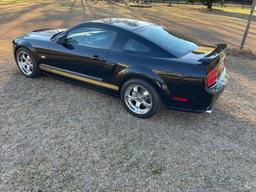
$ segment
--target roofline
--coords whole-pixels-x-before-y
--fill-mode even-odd
[[[102,20],[103,19],[127,19],[127,20],[130,18],[103,18],[101,19],[99,19],[91,20],[82,22],[79,24],[74,26],[74,27],[79,25],[88,24],[92,24],[96,23],[108,26],[112,26],[118,29],[122,29],[126,31],[130,31],[130,32],[134,31],[138,29],[145,28],[151,26],[158,26],[158,25],[146,21],[144,21],[148,23],[148,25],[146,25],[132,29],[133,30],[129,30],[128,28],[121,27],[117,25],[114,25],[114,24],[102,21]],[[134,20],[138,21],[142,21],[140,20],[134,19]],[[142,22],[144,22],[143,20]]]

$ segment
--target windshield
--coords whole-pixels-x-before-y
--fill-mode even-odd
[[[134,31],[136,33],[149,40],[158,45],[162,47],[177,57],[181,57],[189,53],[198,48],[199,47],[195,43],[177,36],[167,31],[160,27],[156,26],[149,26],[151,27],[142,28]]]
[[[50,38],[53,39],[58,35],[67,30],[65,29],[56,29],[52,31],[57,32]]]

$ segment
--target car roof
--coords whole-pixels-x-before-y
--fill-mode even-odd
[[[149,22],[137,20],[136,19],[118,18],[105,18],[103,19],[99,19],[91,21],[90,22],[96,23],[100,23],[109,25],[118,27],[129,31],[133,31],[139,28],[146,27],[146,26],[155,25],[155,24]]]

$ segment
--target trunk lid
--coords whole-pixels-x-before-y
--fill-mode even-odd
[[[218,44],[215,46],[200,46],[187,55],[183,56],[183,60],[184,59],[188,61],[191,61],[192,64],[197,64],[204,65],[206,68],[205,76],[206,86],[210,87],[214,85],[218,80],[225,67],[225,52],[224,52],[228,45],[224,44]]]

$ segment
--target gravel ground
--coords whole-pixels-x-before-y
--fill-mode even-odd
[[[128,114],[122,107],[119,99],[48,77],[43,76],[36,79],[28,79],[20,74],[13,59],[10,45],[11,37],[6,34],[7,38],[0,38],[0,61],[0,192],[6,192],[19,191],[23,192],[94,191],[185,191],[206,192],[210,191],[233,192],[256,192],[256,86],[256,64],[254,58],[248,59],[232,55],[228,56],[228,60],[230,72],[230,81],[224,93],[218,102],[212,114],[196,114],[171,111],[163,109],[152,118],[144,120],[136,118]]]

